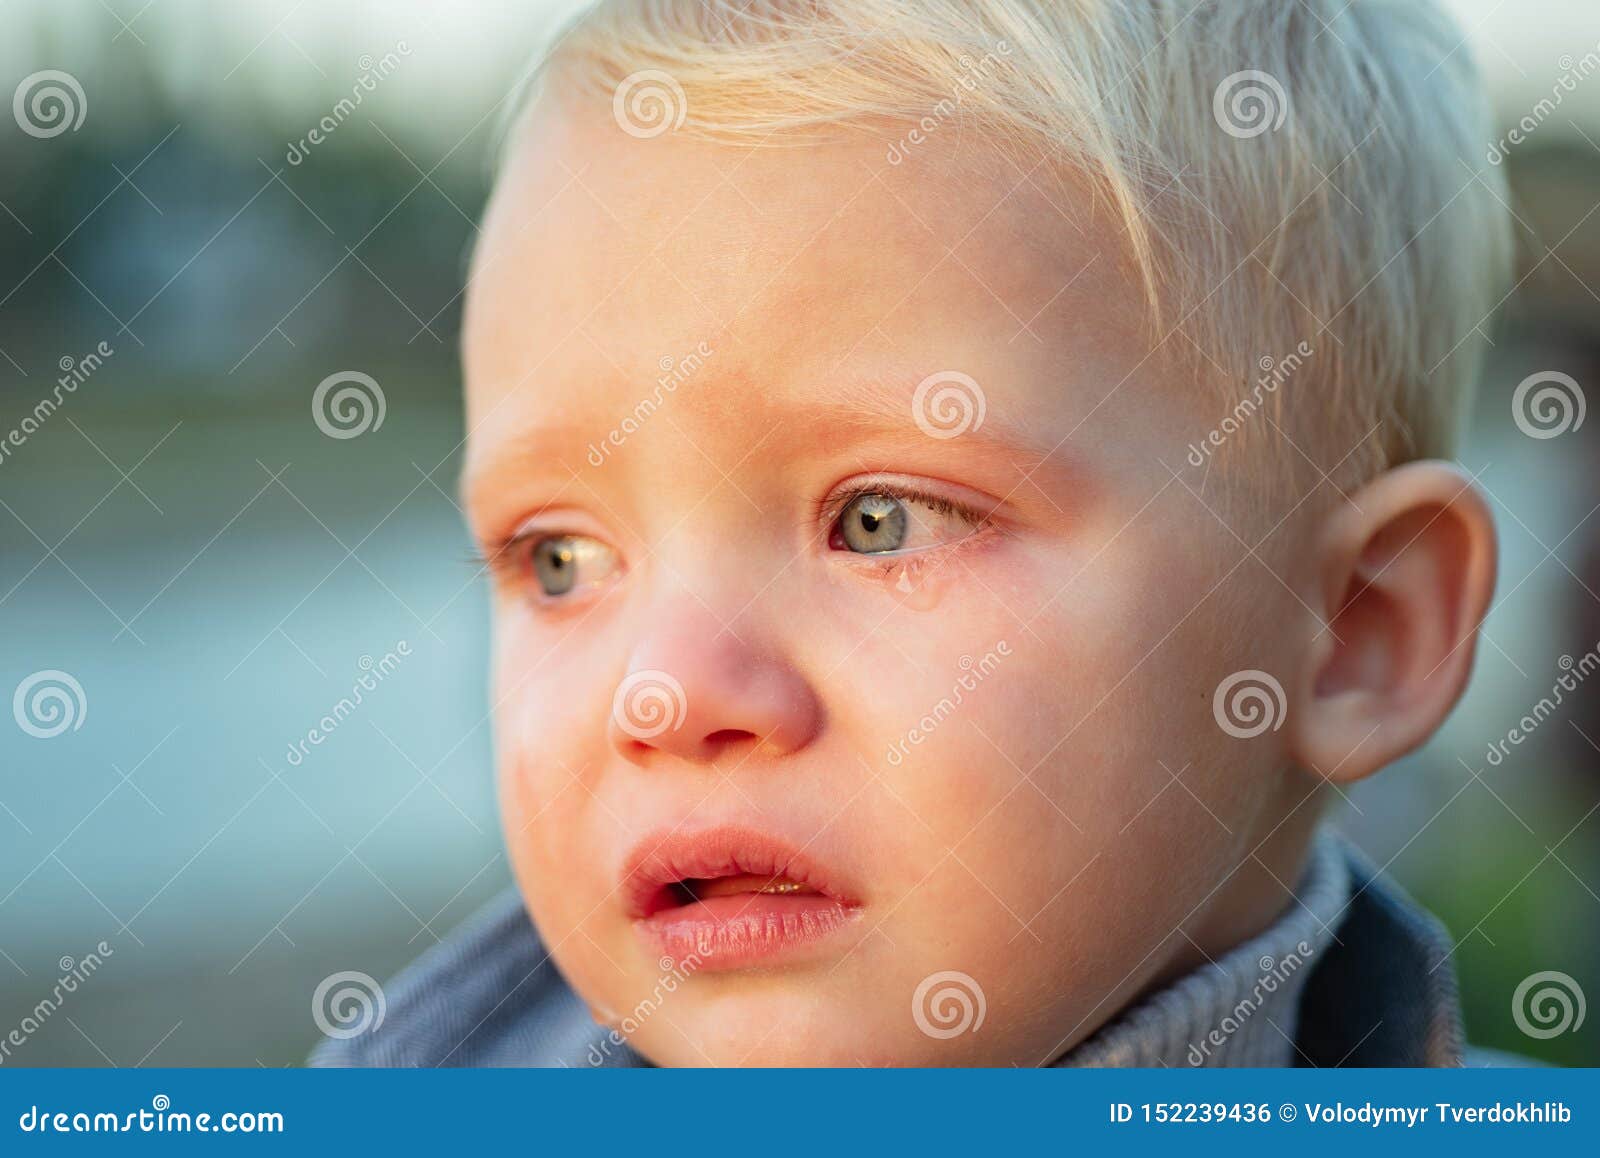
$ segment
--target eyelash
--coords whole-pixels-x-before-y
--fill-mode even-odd
[[[869,495],[887,495],[902,502],[923,504],[941,515],[954,515],[971,524],[973,533],[943,549],[947,551],[966,544],[991,525],[990,517],[970,506],[928,489],[890,481],[858,483],[825,497],[816,504],[813,523],[820,527],[825,541],[845,509],[858,498]],[[467,563],[499,581],[521,579],[525,564],[525,555],[542,539],[563,533],[559,528],[542,528],[512,535],[468,552]],[[907,556],[862,556],[860,561],[880,569],[891,570],[903,563]]]
[[[553,532],[540,531],[518,534],[470,550],[464,560],[468,565],[497,579],[503,579],[515,576],[520,566],[520,552]]]
[[[955,515],[970,523],[975,533],[989,524],[988,516],[965,504],[957,502],[944,495],[906,484],[883,481],[854,484],[843,491],[836,492],[818,503],[815,520],[825,536],[830,532],[845,509],[858,498],[869,495],[886,495],[906,503],[918,503],[928,506],[941,515]]]

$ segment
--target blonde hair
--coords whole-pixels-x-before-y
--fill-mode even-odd
[[[1172,343],[1197,376],[1218,384],[1224,407],[1260,385],[1262,370],[1309,346],[1313,352],[1265,400],[1286,430],[1307,432],[1326,453],[1325,470],[1349,450],[1343,471],[1361,475],[1413,458],[1450,454],[1469,404],[1491,314],[1509,277],[1510,245],[1502,175],[1481,163],[1489,122],[1482,91],[1456,28],[1424,0],[669,0],[601,0],[585,7],[544,55],[541,70],[604,97],[619,115],[666,116],[665,128],[749,145],[805,142],[836,126],[927,125],[953,115],[1026,168],[1084,178],[1125,232],[1129,260],[1147,296],[1154,340]]]

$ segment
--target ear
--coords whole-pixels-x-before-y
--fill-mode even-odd
[[[1471,671],[1478,629],[1495,586],[1496,544],[1492,515],[1470,478],[1452,464],[1425,460],[1386,471],[1329,512],[1316,544],[1317,589],[1310,605],[1322,609],[1327,623],[1313,639],[1297,682],[1299,711],[1292,716],[1291,746],[1297,762],[1325,778],[1345,782],[1363,778],[1416,748],[1435,731],[1458,700]]]

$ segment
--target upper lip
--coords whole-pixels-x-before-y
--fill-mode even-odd
[[[685,833],[676,831],[648,837],[637,844],[626,859],[619,890],[630,917],[642,918],[672,905],[670,886],[688,880],[703,880],[741,874],[766,875],[794,880],[843,905],[855,904],[845,886],[795,846],[779,838],[747,828],[729,825]]]

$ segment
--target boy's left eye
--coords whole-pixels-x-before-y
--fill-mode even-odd
[[[976,527],[978,519],[949,501],[930,497],[898,495],[885,491],[865,491],[855,495],[840,510],[828,537],[831,549],[870,555],[903,553],[937,547],[967,537]]]

